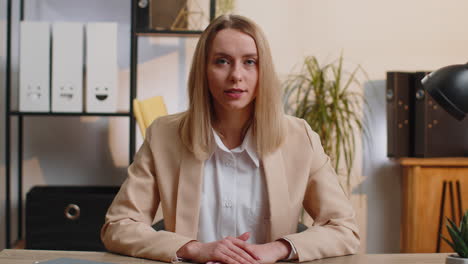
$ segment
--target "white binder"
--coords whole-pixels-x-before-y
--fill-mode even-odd
[[[31,22],[21,22],[20,27],[20,56],[19,83],[19,110],[23,112],[50,112],[50,24],[46,22]]]
[[[117,23],[88,23],[86,26],[86,97],[85,112],[116,112],[117,92],[117,72],[118,68],[117,63]]]
[[[52,26],[52,45],[53,49],[52,56],[52,112],[83,112],[83,73],[84,37],[83,24],[79,23],[54,23]]]

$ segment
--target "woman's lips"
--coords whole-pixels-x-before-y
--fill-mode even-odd
[[[236,99],[240,98],[246,91],[241,89],[227,89],[229,90],[225,90],[224,92],[229,98]]]

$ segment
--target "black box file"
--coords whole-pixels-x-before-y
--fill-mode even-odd
[[[26,202],[26,249],[60,250],[105,251],[105,249],[100,239],[100,230],[104,222],[104,217],[108,209],[120,187],[91,187],[85,186],[81,187],[71,186],[37,186],[28,191]]]

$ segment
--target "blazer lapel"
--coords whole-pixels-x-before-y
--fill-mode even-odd
[[[175,232],[182,235],[195,239],[197,238],[199,218],[200,200],[202,189],[203,164],[204,162],[197,159],[195,157],[192,153],[184,149],[182,155],[180,171],[177,198],[176,219]]]
[[[271,220],[270,227],[270,241],[276,240],[290,233],[288,217],[290,216],[290,204],[287,179],[286,179],[283,156],[279,149],[275,152],[264,156],[262,160],[265,174],[265,178],[268,192],[269,207]]]

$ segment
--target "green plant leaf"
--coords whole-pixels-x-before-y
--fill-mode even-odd
[[[449,244],[450,247],[456,252],[458,252],[457,247],[450,241],[446,238],[441,235],[439,236],[448,244]]]
[[[449,225],[447,226],[450,227],[455,231],[457,232],[455,233],[460,233],[461,231],[458,227],[453,221],[452,219],[448,218],[447,219]]]
[[[314,131],[319,135],[325,152],[330,156],[334,168],[340,175],[341,163],[346,175],[346,184],[349,191],[351,173],[355,157],[356,143],[356,138],[364,134],[364,139],[368,138],[366,132],[370,134],[367,126],[363,123],[362,118],[363,105],[368,105],[362,94],[350,90],[351,84],[360,84],[356,74],[363,72],[366,77],[367,75],[361,66],[354,67],[351,72],[345,71],[343,54],[332,63],[320,64],[317,58],[313,56],[305,57],[299,74],[291,74],[284,83],[284,107],[286,112],[306,120]]]
[[[468,246],[463,239],[460,234],[460,230],[458,228],[453,222],[452,220],[448,219],[449,224],[447,226],[448,231],[452,239],[454,247],[456,248],[452,248],[459,254],[459,256],[464,258],[468,257]]]
[[[468,243],[468,210],[467,210],[462,218],[460,225],[461,235],[464,241]]]

